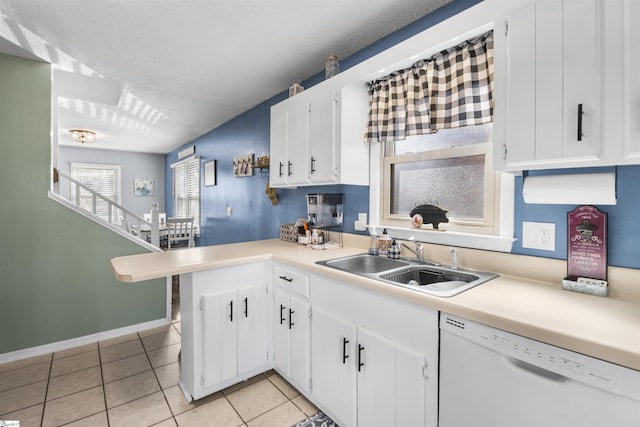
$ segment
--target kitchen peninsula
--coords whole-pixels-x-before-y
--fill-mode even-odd
[[[113,258],[112,267],[118,281],[130,283],[174,275],[181,276],[181,304],[183,336],[183,349],[181,386],[189,399],[203,397],[216,387],[194,394],[198,381],[209,381],[206,368],[194,378],[204,354],[217,348],[213,342],[196,342],[202,334],[201,319],[194,321],[194,317],[202,316],[203,306],[215,308],[217,294],[233,290],[240,312],[249,310],[251,299],[233,286],[246,281],[243,275],[251,278],[250,282],[266,287],[266,297],[262,298],[262,307],[250,306],[264,311],[265,319],[274,319],[262,324],[265,338],[260,343],[268,348],[268,357],[259,357],[246,377],[258,371],[273,368],[282,371],[271,357],[274,342],[278,342],[277,326],[289,322],[289,326],[303,321],[300,316],[293,321],[293,313],[316,306],[315,301],[341,297],[337,292],[333,295],[328,289],[339,289],[350,292],[349,304],[365,305],[370,295],[375,305],[369,311],[393,325],[395,320],[393,306],[402,307],[404,321],[416,319],[417,329],[426,335],[429,326],[421,322],[431,322],[434,313],[437,338],[437,312],[444,312],[539,341],[636,370],[640,370],[640,341],[637,334],[640,321],[640,274],[637,270],[609,267],[610,297],[599,297],[562,290],[561,281],[566,272],[566,263],[562,261],[461,248],[457,248],[459,264],[465,268],[500,273],[499,277],[450,298],[440,298],[323,266],[315,262],[367,252],[368,238],[361,236],[345,235],[345,247],[325,250],[313,250],[305,246],[279,240],[265,240]],[[426,245],[426,254],[431,258],[448,265],[449,255],[446,246]],[[313,399],[309,384],[293,380],[293,384]],[[286,293],[287,302],[280,302],[277,288],[290,286]],[[304,363],[303,374],[309,372],[309,362]],[[437,369],[433,369],[430,381],[437,378]],[[187,346],[196,346],[198,355]],[[200,295],[191,293],[196,286]],[[227,386],[223,375],[220,384]],[[288,359],[289,367],[296,361]],[[234,340],[241,340],[242,336],[234,336]],[[425,352],[434,351],[428,345]],[[246,379],[240,376],[230,381]],[[234,275],[224,276],[225,271]]]

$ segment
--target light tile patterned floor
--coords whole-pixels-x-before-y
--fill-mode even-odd
[[[271,371],[192,403],[187,402],[177,384],[179,379],[180,321],[177,315],[177,321],[168,326],[46,355],[0,365],[0,420],[21,420],[20,427],[52,427],[56,426],[95,427],[193,426],[198,427],[211,426],[288,427],[317,413],[319,410],[276,373]]]

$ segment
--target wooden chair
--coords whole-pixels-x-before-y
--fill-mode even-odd
[[[172,246],[176,247],[176,243],[178,244],[186,242],[188,247],[195,247],[193,232],[193,227],[194,217],[190,218],[167,218],[167,250],[171,250]]]

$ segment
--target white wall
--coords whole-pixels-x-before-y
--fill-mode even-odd
[[[165,180],[164,155],[158,154],[138,153],[65,146],[59,146],[58,168],[64,173],[70,175],[71,163],[86,163],[118,165],[121,167],[121,184],[122,206],[140,215],[149,212],[153,202],[158,202],[160,211],[165,213]],[[134,178],[154,178],[154,196],[134,196]],[[69,197],[70,188],[62,181],[60,191],[62,196]]]

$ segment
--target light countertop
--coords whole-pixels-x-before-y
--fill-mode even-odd
[[[638,270],[609,267],[610,297],[600,297],[562,290],[561,285],[566,262],[541,258],[462,249],[458,249],[458,261],[463,268],[497,272],[502,276],[449,298],[440,298],[319,265],[315,262],[366,252],[366,240],[347,241],[345,247],[314,251],[305,246],[279,240],[258,241],[187,249],[114,258],[111,262],[114,273],[119,281],[132,283],[158,278],[268,260],[285,263],[295,267],[451,314],[634,369],[640,370],[640,274]],[[446,264],[445,247],[427,247],[427,255]]]

